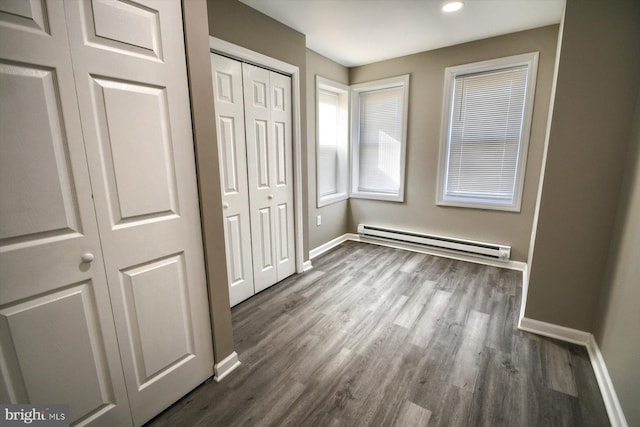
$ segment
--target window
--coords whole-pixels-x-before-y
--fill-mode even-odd
[[[521,55],[452,67],[445,69],[444,111],[442,134],[438,197],[438,205],[444,205],[515,211],[520,210],[534,93],[538,53]]]
[[[405,157],[409,80],[409,75],[396,77],[352,86],[352,144],[351,197],[403,202],[404,191]]]
[[[317,206],[321,207],[339,201],[347,199],[348,195],[348,98],[349,90],[348,86],[318,76],[316,77],[317,151],[316,167],[317,173]]]

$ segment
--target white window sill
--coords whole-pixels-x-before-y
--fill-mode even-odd
[[[348,199],[348,195],[345,193],[337,193],[333,194],[319,197],[317,204],[318,208],[326,206],[337,203],[338,202],[343,201]]]

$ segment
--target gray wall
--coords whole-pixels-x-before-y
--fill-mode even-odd
[[[318,208],[317,203],[316,142],[316,107],[315,80],[317,75],[348,85],[349,73],[347,68],[307,48],[307,96],[308,100],[307,111],[307,122],[308,126],[307,133],[308,159],[308,200],[309,222],[309,247],[313,249],[348,232],[347,230],[349,201],[347,200]],[[316,226],[316,215],[321,215],[322,222],[321,226]]]
[[[558,24],[403,57],[350,69],[350,83],[352,84],[410,73],[409,111],[405,192],[405,203],[399,203],[354,199],[350,200],[349,232],[355,232],[359,222],[490,242],[512,245],[512,259],[526,262],[529,245],[537,193],[543,150],[558,32]],[[521,212],[511,212],[440,206],[436,206],[438,163],[443,97],[444,69],[448,66],[456,65],[529,52],[540,51],[536,91]]]
[[[637,403],[640,394],[640,310],[637,305],[640,300],[640,264],[638,257],[640,253],[640,92],[635,111],[635,124],[628,155],[615,228],[600,303],[599,315],[596,322],[595,335],[627,419],[629,426],[640,426],[640,407]]]
[[[300,71],[301,132],[302,148],[301,159],[307,159],[307,148],[306,139],[307,131],[306,110],[307,106],[306,75],[306,36],[251,8],[236,0],[208,0],[208,13],[210,34],[216,37],[254,51],[299,67]],[[302,192],[303,208],[303,250],[305,259],[308,259],[309,241],[308,221],[304,220],[308,217],[307,196],[307,187],[304,183],[308,182],[307,169],[304,164],[302,168],[303,179]]]
[[[210,310],[215,361],[219,362],[234,351],[226,266],[220,180],[218,165],[218,154],[215,142],[216,136],[214,122],[209,118],[214,117],[214,102],[208,41],[208,29],[206,0],[183,0],[183,15],[193,130],[195,146],[200,205]]]
[[[596,305],[602,282],[617,209],[624,166],[640,77],[640,6],[639,2],[617,1],[614,8],[609,2],[569,0],[566,7],[555,102],[549,137],[547,158],[539,210],[539,215],[530,270],[529,290],[525,315],[534,319],[587,331],[594,331]]]
[[[209,34],[244,47],[298,66],[301,73],[301,108],[302,158],[306,159],[306,44],[304,35],[254,10],[235,0],[183,0],[186,50],[198,174],[199,192],[204,241],[215,360],[219,362],[232,353],[234,348],[228,290],[218,160],[214,116],[214,105],[208,42]],[[308,222],[304,219],[304,254],[308,259]],[[307,205],[303,202],[303,218],[308,218]],[[306,168],[303,164],[303,182],[307,181]],[[307,198],[306,186],[303,185],[303,201]]]

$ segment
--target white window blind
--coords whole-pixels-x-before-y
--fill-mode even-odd
[[[340,83],[316,75],[316,173],[317,207],[321,207],[348,199],[349,169],[349,87]]]
[[[338,94],[333,93],[323,90],[319,90],[318,115],[318,157],[317,161],[318,175],[318,193],[321,197],[336,193],[338,190],[337,186],[338,160],[338,144],[337,146],[338,137],[339,101]]]
[[[450,117],[443,199],[473,200],[485,203],[512,204],[516,191],[526,98],[528,65],[479,73],[456,76],[454,82],[451,116]]]
[[[402,86],[391,88],[360,93],[359,142],[358,191],[395,194],[400,193],[401,177],[401,158],[402,154],[403,126],[404,90]]]

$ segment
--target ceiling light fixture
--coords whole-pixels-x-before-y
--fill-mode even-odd
[[[442,6],[442,11],[447,13],[451,13],[459,10],[464,6],[464,2],[460,0],[455,0],[457,1],[445,1]]]

